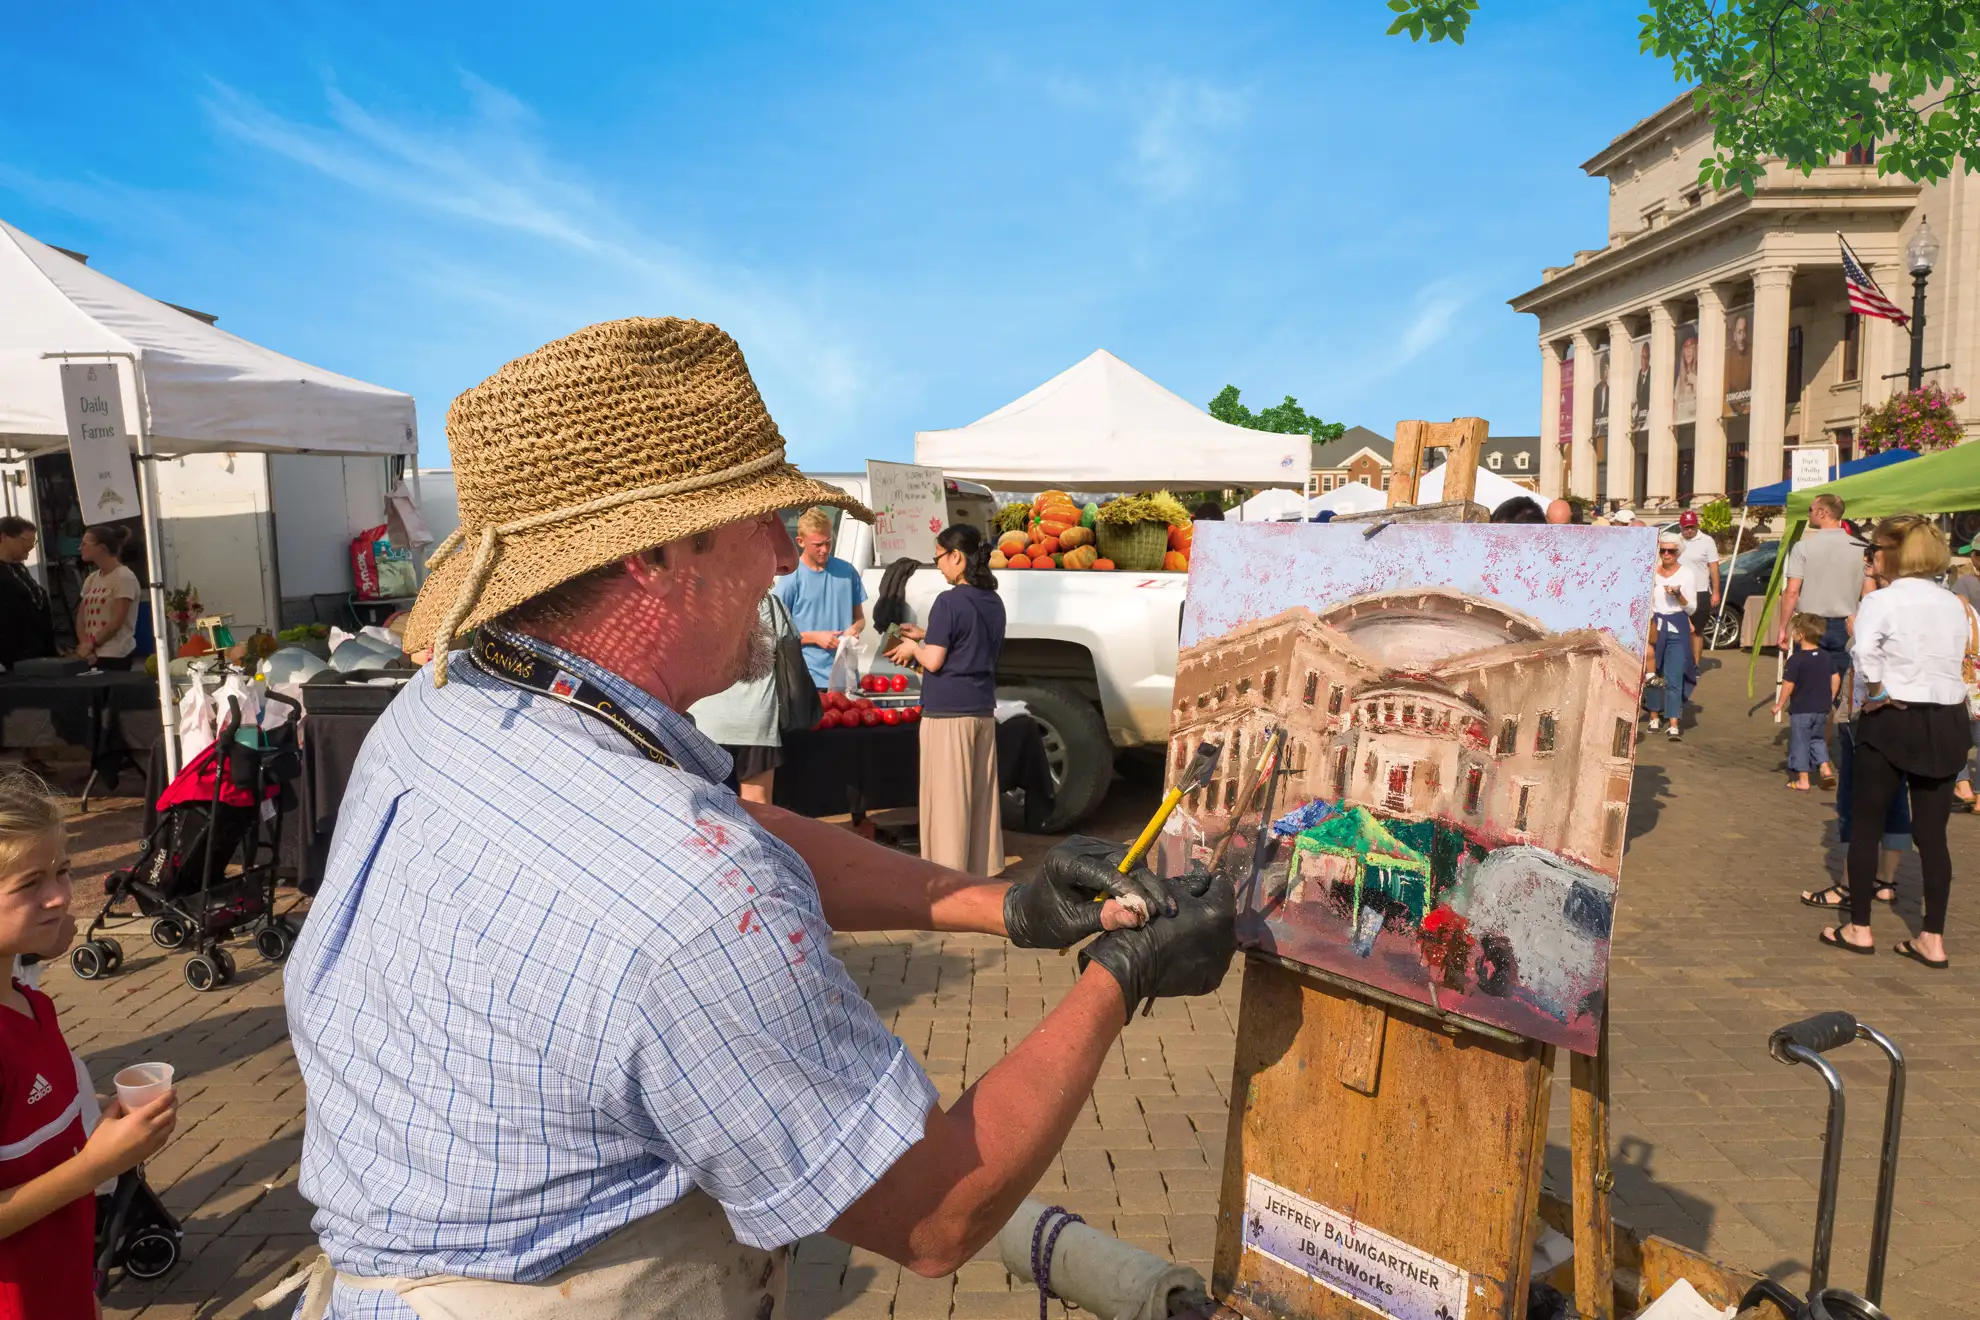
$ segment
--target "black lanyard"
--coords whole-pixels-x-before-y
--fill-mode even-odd
[[[583,711],[613,727],[650,761],[677,770],[680,765],[649,730],[625,712],[591,682],[560,667],[554,659],[543,655],[516,638],[502,636],[483,626],[470,653],[471,662],[497,680]]]

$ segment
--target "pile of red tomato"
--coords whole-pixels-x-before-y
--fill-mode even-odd
[[[860,681],[860,691],[876,694],[897,693],[907,692],[909,685],[909,676],[905,673],[896,673],[891,675],[869,674],[862,677]]]
[[[880,707],[869,697],[851,697],[843,693],[828,692],[820,694],[824,710],[816,729],[915,723],[921,719],[922,712],[920,706]],[[864,685],[872,681],[889,682],[883,676],[869,675],[862,681]],[[884,690],[906,690],[905,675],[898,675],[899,689],[890,687]],[[867,687],[868,691],[883,690]]]

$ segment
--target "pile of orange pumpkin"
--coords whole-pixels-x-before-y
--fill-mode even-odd
[[[1187,572],[1189,568],[1189,558],[1193,545],[1193,522],[1180,525],[1170,525],[1168,532],[1168,549],[1164,556],[1163,571]]]
[[[1095,506],[1080,507],[1063,491],[1046,491],[1034,500],[1027,530],[1003,532],[991,557],[990,567],[1023,570],[1034,569],[1084,571],[1112,571],[1116,564],[1099,556],[1092,524]]]

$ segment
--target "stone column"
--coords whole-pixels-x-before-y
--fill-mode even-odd
[[[1652,506],[1669,507],[1676,504],[1678,467],[1678,450],[1674,417],[1675,354],[1676,349],[1675,320],[1671,304],[1661,301],[1652,304],[1650,311],[1651,378],[1647,425],[1648,465],[1645,501]]]
[[[1727,444],[1724,425],[1726,310],[1717,286],[1707,284],[1697,290],[1699,313],[1699,351],[1698,396],[1694,434],[1694,504],[1702,504],[1723,496],[1727,489]]]
[[[1628,323],[1617,317],[1609,322],[1609,413],[1606,458],[1606,497],[1628,506],[1634,503],[1635,440],[1631,430],[1631,406],[1633,401],[1636,369]]]
[[[1908,327],[1877,317],[1862,316],[1859,320],[1859,377],[1862,405],[1873,406],[1906,389],[1908,384],[1902,377],[1882,378],[1907,370],[1909,360],[1910,338]],[[1871,274],[1885,294],[1908,312],[1911,304],[1911,277],[1902,264],[1892,263],[1871,267]],[[1931,305],[1937,290],[1928,286],[1928,321],[1936,309]]]
[[[1784,432],[1787,411],[1786,390],[1787,347],[1793,267],[1766,267],[1754,273],[1754,308],[1752,390],[1749,425],[1747,490],[1782,480]]]
[[[1569,475],[1570,492],[1580,498],[1592,500],[1599,494],[1595,486],[1596,457],[1593,439],[1594,365],[1595,348],[1589,330],[1574,331],[1572,341],[1575,364],[1572,405],[1573,413],[1572,458]]]
[[[1539,492],[1544,501],[1565,495],[1561,440],[1569,438],[1560,436],[1560,404],[1562,361],[1561,349],[1555,341],[1543,340],[1540,345],[1542,361],[1542,392],[1540,425]]]

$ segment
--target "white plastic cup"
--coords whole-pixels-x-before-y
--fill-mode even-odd
[[[126,1113],[134,1111],[164,1095],[173,1087],[174,1066],[161,1062],[144,1062],[121,1069],[113,1078],[116,1091]]]

